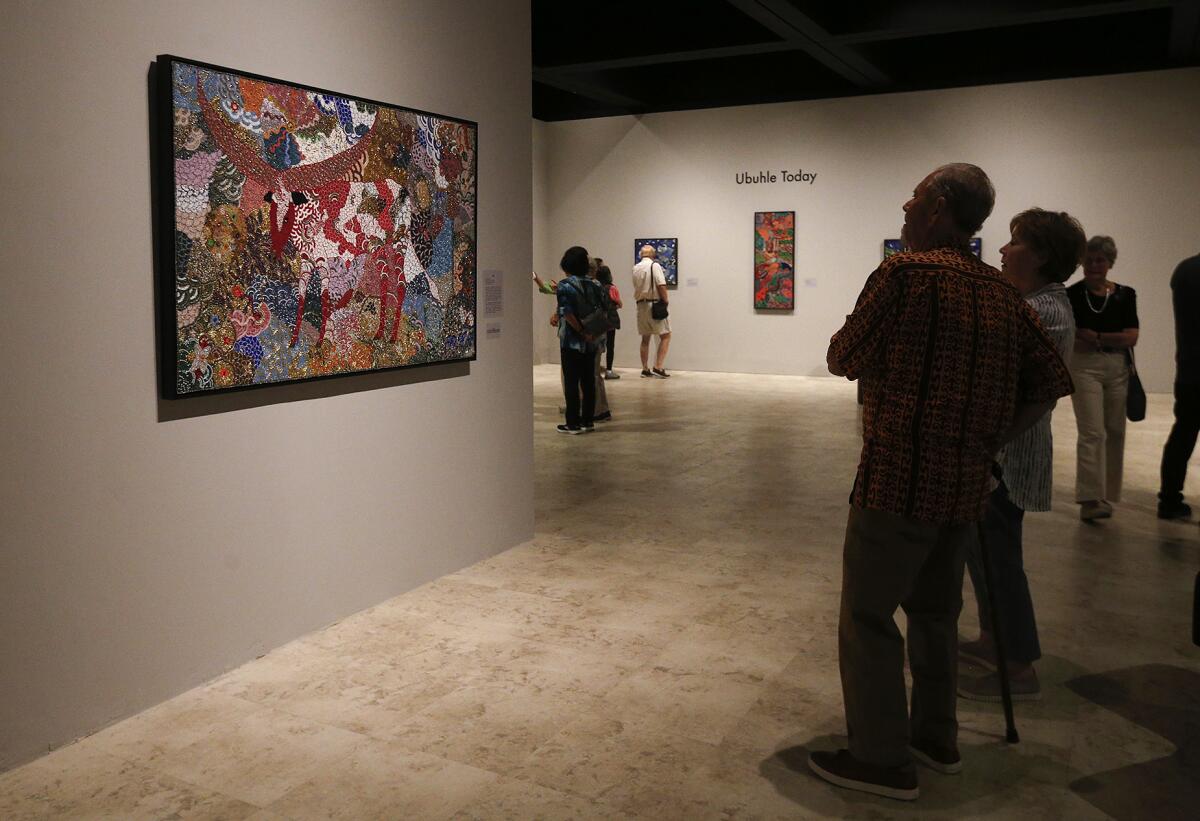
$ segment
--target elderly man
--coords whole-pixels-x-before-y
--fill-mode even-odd
[[[663,366],[669,348],[671,331],[669,318],[655,319],[652,315],[652,307],[655,302],[668,303],[665,275],[662,266],[655,261],[656,252],[653,246],[646,244],[640,250],[640,259],[633,269],[633,289],[637,305],[637,317],[638,331],[641,336],[641,347],[642,377],[650,378],[654,377],[665,378],[670,377]],[[650,338],[654,335],[660,336],[653,369],[649,366]]]
[[[839,657],[850,750],[811,753],[810,769],[835,785],[899,799],[914,800],[919,793],[914,759],[942,773],[960,772],[956,714],[957,621],[961,607],[964,549],[974,537],[989,494],[993,459],[1001,445],[1029,426],[1072,389],[1069,373],[1035,315],[1011,282],[970,253],[967,243],[991,212],[995,194],[989,178],[976,165],[952,164],[938,168],[921,181],[904,207],[904,251],[887,258],[867,281],[853,311],[831,341],[827,357],[830,373],[854,380],[864,376],[863,449],[853,489],[844,546]],[[908,650],[913,682],[911,716],[907,710],[903,669],[905,644],[893,618],[901,606],[908,617]]]

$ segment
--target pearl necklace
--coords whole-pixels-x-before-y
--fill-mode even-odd
[[[1086,301],[1089,308],[1094,314],[1102,314],[1104,311],[1110,298],[1115,291],[1115,287],[1111,290],[1106,291],[1101,307],[1098,309],[1093,306],[1089,289],[1085,286],[1084,292]]]

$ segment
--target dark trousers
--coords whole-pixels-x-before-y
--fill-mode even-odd
[[[612,371],[614,361],[616,329],[611,329],[607,332],[606,341],[606,370]]]
[[[1161,466],[1161,486],[1159,498],[1162,503],[1172,506],[1181,502],[1188,462],[1193,452],[1200,429],[1200,384],[1184,384],[1176,382],[1174,390],[1175,399],[1174,408],[1175,422],[1164,448]]]
[[[912,520],[898,515],[852,507],[848,518],[843,559],[843,580],[839,629],[839,661],[851,751],[857,760],[882,766],[902,766],[912,763],[907,749],[910,739],[942,747],[957,748],[957,623],[962,604],[961,593],[965,547],[976,534],[976,524],[937,525]],[[913,682],[910,715],[905,696],[904,663],[905,642],[893,618],[897,608],[903,608],[908,618],[907,648]]]
[[[566,424],[572,427],[589,426],[593,424],[596,395],[596,353],[581,353],[563,347],[560,352],[566,410]],[[582,407],[580,400],[582,395]]]
[[[984,531],[990,560],[995,604],[999,617],[1006,658],[1020,664],[1030,664],[1041,657],[1040,647],[1033,605],[1027,578],[1023,568],[1022,530],[1024,510],[1012,503],[1003,482],[990,496],[984,520]],[[990,619],[981,549],[976,539],[967,551],[966,564],[973,586],[981,628],[996,637],[996,633]]]

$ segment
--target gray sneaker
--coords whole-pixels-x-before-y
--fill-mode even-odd
[[[990,641],[975,640],[977,641],[960,641],[958,649],[960,661],[980,667],[987,671],[995,671],[997,667],[994,647]]]
[[[812,752],[808,760],[809,767],[815,775],[836,786],[900,800],[912,801],[919,797],[919,788],[915,770],[912,766],[891,768],[878,766],[858,761],[847,749],[836,752]]]
[[[1103,500],[1092,500],[1080,502],[1080,519],[1083,521],[1090,521],[1111,518],[1113,514],[1113,509],[1111,505]]]

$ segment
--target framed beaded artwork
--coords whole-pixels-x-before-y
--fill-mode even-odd
[[[662,267],[667,287],[673,288],[678,286],[678,238],[643,238],[634,240],[634,249],[633,260],[635,265],[641,258],[641,248],[649,244],[655,249],[656,253],[655,259]]]
[[[162,394],[172,398],[349,374],[476,359],[477,123],[168,56],[160,56],[152,69],[153,96],[156,252],[159,282],[159,333]]]
[[[759,310],[794,310],[794,254],[795,246],[794,211],[774,211],[769,212],[756,212],[754,218],[755,235],[754,244],[754,309]]]

